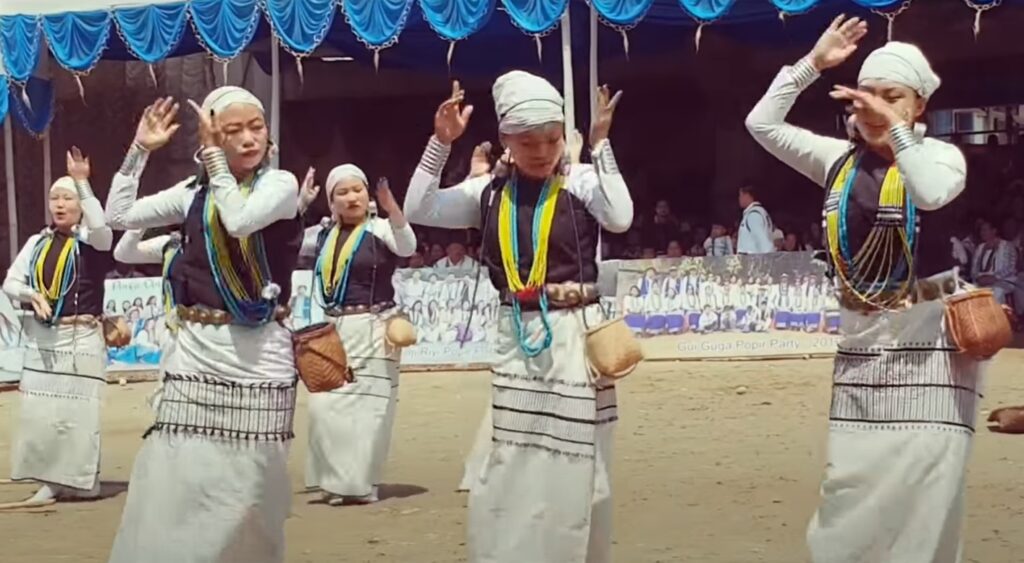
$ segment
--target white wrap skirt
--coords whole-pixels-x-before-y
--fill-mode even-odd
[[[959,563],[964,513],[964,478],[973,440],[978,402],[982,388],[984,364],[956,352],[946,332],[943,301],[926,301],[902,312],[865,315],[844,310],[842,320],[844,334],[835,362],[826,473],[822,486],[822,501],[808,528],[808,542],[814,563]]]
[[[511,308],[503,306],[499,322],[498,357],[492,371],[492,444],[470,488],[468,544],[470,561],[476,563],[608,563],[611,559],[611,532],[612,506],[609,474],[613,431],[617,416],[616,391],[611,382],[592,378],[585,357],[585,327],[582,317],[584,309],[551,311],[548,316],[553,338],[549,348],[531,359],[522,352],[515,334]],[[524,332],[537,342],[542,336],[539,312],[523,312]],[[599,323],[602,317],[599,304],[586,307],[591,327]]]
[[[31,480],[83,490],[92,490],[97,483],[100,460],[100,408],[105,385],[106,347],[98,323],[90,325],[76,324],[49,326],[27,317],[24,322],[24,359],[20,384],[21,401],[15,425],[16,431],[11,453],[12,480]]]
[[[390,314],[363,313],[336,317],[333,321],[345,347],[349,365],[354,375],[354,381],[337,390],[311,394],[309,398],[309,448],[306,461],[305,478],[307,487],[317,488],[334,495],[375,500],[376,487],[380,484],[390,445],[398,398],[400,350],[390,345],[385,338],[385,324]]]
[[[296,378],[290,332],[276,321],[255,328],[232,325],[213,326],[181,321],[173,346],[165,348],[163,384],[156,407],[156,421],[147,433],[133,468],[125,508],[109,561],[113,563],[278,563],[284,560],[284,523],[290,512],[291,491],[286,466],[293,430]]]

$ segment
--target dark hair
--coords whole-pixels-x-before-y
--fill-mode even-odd
[[[739,192],[748,195],[752,198],[756,199],[757,195],[754,187],[750,185],[744,185],[739,188]]]

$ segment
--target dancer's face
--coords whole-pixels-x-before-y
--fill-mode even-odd
[[[228,106],[217,114],[217,121],[223,133],[222,147],[228,159],[229,168],[236,177],[244,177],[258,169],[263,163],[268,149],[269,133],[263,112],[258,108],[250,104],[235,103]]]
[[[564,127],[562,123],[551,123],[523,133],[501,136],[502,143],[511,151],[511,155],[517,170],[526,177],[534,179],[544,179],[552,175],[562,159],[565,152]]]
[[[912,126],[925,111],[925,100],[919,97],[913,89],[905,86],[883,81],[867,80],[859,85],[858,89],[876,96],[886,103],[908,126]],[[859,134],[868,145],[872,147],[888,146],[890,125],[881,115],[866,108],[854,111],[855,125]]]
[[[48,207],[55,226],[58,230],[65,231],[69,231],[73,226],[78,224],[81,218],[82,214],[79,198],[77,194],[70,190],[62,188],[58,188],[50,191]]]
[[[345,223],[353,224],[361,222],[366,216],[369,203],[369,193],[365,184],[359,178],[344,178],[332,187],[331,208],[336,217]]]

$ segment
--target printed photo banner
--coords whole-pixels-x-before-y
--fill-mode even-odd
[[[827,277],[825,264],[814,259],[812,253],[775,253],[764,255],[736,255],[725,257],[684,258],[624,261],[619,263],[617,283],[617,305],[627,324],[641,340],[646,356],[649,360],[784,357],[834,354],[838,340],[839,306]]]
[[[470,320],[469,314],[476,277],[470,272],[426,268],[396,271],[392,281],[395,288],[395,301],[417,329],[418,343],[403,350],[402,367],[411,369],[446,366],[456,367],[485,366],[492,360],[497,327],[498,294],[486,277],[482,275],[477,293],[477,307]],[[295,271],[292,279],[293,295],[291,303],[293,329],[324,321],[323,309],[313,296],[311,271]]]
[[[834,354],[837,338],[839,313],[822,265],[808,253],[780,253],[771,255],[617,261],[601,263],[599,282],[607,316],[621,314],[643,344],[648,360],[785,357]],[[476,287],[476,272],[425,268],[399,270],[394,274],[395,301],[417,329],[418,343],[403,351],[403,369],[477,368],[486,366],[494,359],[499,309],[498,293],[484,273]],[[129,346],[108,349],[108,375],[111,380],[126,372],[158,371],[160,362],[160,344],[166,336],[159,278],[126,278],[106,281],[105,314],[125,318],[133,336]],[[0,383],[18,381],[22,357],[20,310],[0,294]],[[297,329],[326,319],[322,308],[313,296],[312,271],[293,272],[290,325]]]

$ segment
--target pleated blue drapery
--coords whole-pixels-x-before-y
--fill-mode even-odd
[[[307,55],[313,52],[324,39],[333,22],[336,10],[335,0],[265,0],[265,7],[275,35],[286,49],[293,53]]]
[[[405,27],[408,17],[413,5],[413,0],[344,0],[341,6],[347,21],[356,37],[365,45],[372,49],[382,49],[394,44]]]
[[[527,33],[533,35],[541,35],[550,32],[558,23],[560,18],[567,8],[569,0],[502,0],[502,6],[517,27]]]
[[[36,68],[42,48],[48,47],[58,65],[75,73],[85,74],[102,58],[112,32],[118,33],[129,54],[151,65],[173,55],[188,31],[196,38],[188,43],[197,43],[220,61],[231,60],[249,46],[264,16],[270,23],[272,31],[286,49],[297,56],[312,53],[341,19],[335,11],[342,10],[345,23],[360,42],[377,51],[395,44],[405,29],[410,13],[417,7],[430,28],[445,41],[461,41],[482,30],[495,12],[496,0],[184,0],[179,3],[125,7],[107,11],[75,12],[41,15],[13,15],[0,17],[0,46],[7,78],[0,79],[1,108],[12,114],[31,131],[41,132],[52,116],[52,88],[29,80]],[[675,6],[702,25],[727,17],[734,7],[738,13],[751,8],[734,0],[588,0],[603,22],[621,30],[634,27],[651,12],[661,19]],[[558,24],[571,0],[501,0],[501,8],[521,31],[533,35],[549,34]],[[833,10],[842,2],[856,8],[891,12],[904,4],[904,0],[760,0],[786,15],[796,16],[826,4]],[[968,0],[964,5],[978,10],[994,7],[1009,0]],[[21,98],[28,94],[33,112]]]
[[[41,29],[38,18],[33,16],[16,15],[0,18],[0,40],[7,76],[16,83],[24,83],[32,75],[38,63],[39,51],[41,44]]]
[[[42,25],[50,50],[58,64],[71,72],[80,73],[87,73],[97,64],[106,46],[111,28],[111,13],[104,11],[72,12],[43,16]]]
[[[7,114],[8,110],[10,91],[8,78],[4,75],[0,75],[0,124],[2,124]]]
[[[219,60],[228,60],[234,58],[248,46],[256,31],[259,21],[260,12],[257,0],[192,0],[188,6],[189,14],[198,38],[206,50]]]
[[[490,18],[494,10],[494,0],[418,0],[425,19],[431,28],[443,38],[450,41],[456,41],[464,39],[482,29]]]
[[[118,9],[113,13],[122,38],[131,54],[143,62],[154,64],[168,57],[178,46],[186,27],[187,10],[185,4],[170,4]]]

